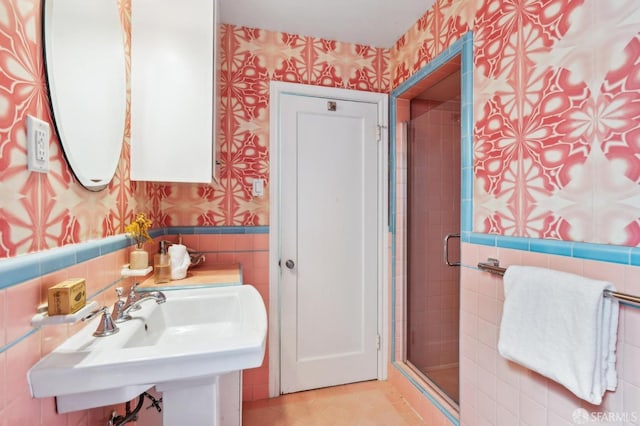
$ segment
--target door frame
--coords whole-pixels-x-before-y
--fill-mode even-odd
[[[377,170],[378,192],[378,218],[377,231],[378,276],[377,330],[380,337],[380,349],[378,353],[378,380],[384,380],[387,376],[389,316],[388,299],[389,285],[388,244],[389,238],[388,225],[388,142],[388,95],[386,94],[282,82],[270,81],[270,129],[269,134],[270,186],[269,278],[269,397],[276,397],[281,394],[280,375],[281,370],[280,359],[280,330],[281,326],[280,269],[278,264],[281,252],[280,236],[280,202],[281,151],[280,130],[278,126],[280,106],[280,96],[291,95],[370,103],[378,105],[378,124],[380,131],[380,141],[378,145],[378,163]]]
[[[435,82],[430,78],[438,79],[442,78],[441,71],[446,70],[448,65],[459,61],[458,65],[461,70],[461,198],[461,215],[460,219],[462,244],[471,242],[473,223],[473,132],[474,125],[473,112],[473,80],[474,76],[473,43],[473,31],[468,31],[410,77],[390,92],[390,150],[392,154],[390,160],[390,201],[391,205],[390,230],[392,234],[391,247],[391,255],[394,261],[391,265],[391,294],[400,299],[391,305],[390,364],[392,371],[392,377],[397,377],[398,383],[409,384],[407,396],[425,399],[436,408],[454,425],[460,425],[459,407],[451,405],[433,392],[429,386],[417,380],[402,361],[402,355],[397,347],[398,343],[404,345],[405,338],[404,309],[399,310],[397,306],[403,306],[405,302],[403,270],[404,264],[402,240],[399,236],[402,232],[397,211],[402,199],[398,194],[397,171],[400,167],[401,154],[397,152],[399,142],[398,100],[411,98]],[[462,267],[476,269],[475,265],[470,265],[463,263]],[[473,242],[477,243],[486,234],[480,234]],[[460,278],[462,286],[464,279],[464,272]]]

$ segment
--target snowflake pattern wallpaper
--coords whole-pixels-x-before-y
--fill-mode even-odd
[[[605,2],[594,0],[575,1],[559,0],[531,1],[441,1],[437,2],[392,49],[392,80],[395,87],[469,30],[474,30],[474,232],[503,235],[632,246],[640,244],[640,47],[640,4],[632,0]]]

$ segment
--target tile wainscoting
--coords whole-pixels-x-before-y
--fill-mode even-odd
[[[137,279],[120,277],[121,266],[127,262],[131,241],[122,235],[11,258],[0,260],[0,373],[0,420],[0,425],[29,424],[64,425],[83,425],[106,424],[113,407],[107,407],[58,415],[55,410],[55,398],[33,399],[30,394],[26,378],[28,369],[76,331],[82,324],[52,326],[33,329],[30,322],[37,306],[45,300],[48,288],[67,278],[84,277],[87,283],[87,299],[109,306],[115,302],[115,286],[129,287]],[[243,267],[244,282],[256,286],[268,306],[269,265],[268,227],[178,227],[153,230],[154,242],[147,244],[146,248],[151,254],[157,249],[158,243],[162,238],[176,243],[180,233],[186,246],[206,254],[206,264],[227,263],[240,263]],[[249,401],[268,397],[268,352],[262,367],[244,371],[243,399]]]

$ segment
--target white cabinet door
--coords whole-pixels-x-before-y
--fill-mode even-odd
[[[217,54],[217,1],[205,0],[133,0],[132,4],[131,31],[131,180],[182,182],[210,182],[215,171],[216,101],[216,69],[215,58]]]

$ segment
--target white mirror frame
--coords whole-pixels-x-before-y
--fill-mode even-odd
[[[126,118],[126,71],[123,32],[117,0],[43,0],[43,39],[45,66],[50,102],[54,125],[68,163],[78,181],[88,190],[99,191],[107,187],[115,174],[121,154]]]

